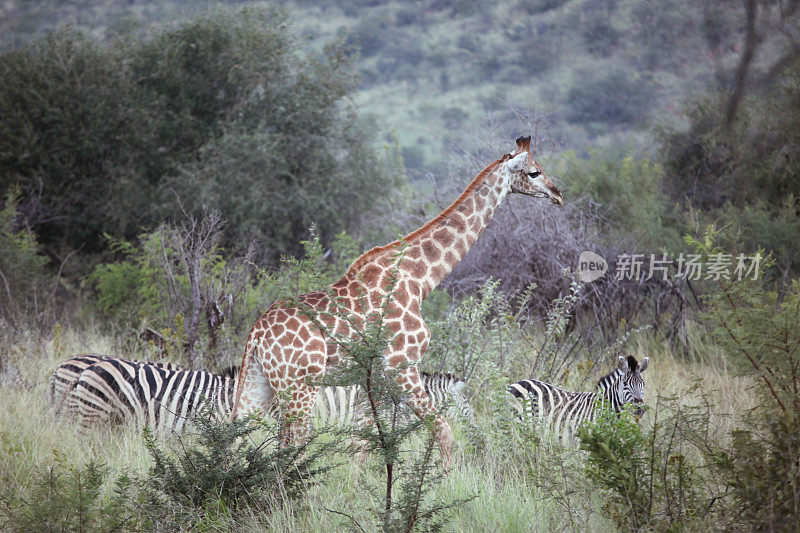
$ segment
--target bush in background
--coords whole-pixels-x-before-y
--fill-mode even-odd
[[[22,216],[19,210],[20,189],[12,188],[7,191],[0,215],[0,322],[14,331],[40,324],[45,315],[50,312],[55,289],[55,282],[45,271],[46,258],[40,254],[37,237],[30,227],[21,222]],[[2,370],[2,356],[0,356],[0,370]]]
[[[318,222],[324,241],[340,230],[353,227],[393,185],[388,172],[379,164],[346,99],[355,87],[344,53],[333,46],[317,57],[299,55],[279,9],[237,9],[216,9],[196,18],[144,35],[130,34],[105,45],[68,28],[49,34],[26,46],[0,54],[0,114],[4,117],[0,139],[0,191],[19,184],[25,196],[22,202],[30,224],[37,224],[42,244],[57,250],[81,248],[85,252],[104,250],[103,232],[130,240],[142,230],[172,217],[176,191],[193,214],[199,215],[205,205],[214,206],[229,222],[224,241],[244,248],[257,238],[267,259],[277,259],[279,252],[300,252],[294,246],[312,221]]]

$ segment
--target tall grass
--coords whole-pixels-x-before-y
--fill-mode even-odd
[[[124,339],[89,329],[58,328],[45,337],[20,336],[4,348],[9,357],[5,378],[0,389],[0,492],[7,495],[4,500],[29,496],[38,473],[52,464],[80,468],[92,459],[108,466],[111,480],[123,474],[145,476],[152,462],[139,433],[119,428],[78,437],[74,423],[54,420],[47,401],[47,379],[57,364],[71,355],[88,351],[115,353],[115,348],[125,345]],[[530,451],[514,456],[488,453],[476,447],[470,436],[471,429],[453,420],[457,451],[453,469],[444,483],[434,489],[434,496],[439,502],[474,498],[451,512],[444,529],[451,531],[548,531],[580,528],[598,532],[613,527],[597,510],[603,506],[602,492],[592,491],[578,473],[587,456],[575,446],[530,442]],[[712,408],[712,439],[724,440],[741,415],[756,403],[748,379],[733,376],[716,350],[697,335],[694,354],[686,358],[675,357],[667,345],[642,334],[630,348],[636,358],[650,357],[651,365],[646,377],[645,402],[652,403],[659,396],[678,396],[687,405],[708,401]],[[325,460],[338,465],[317,485],[310,488],[304,501],[281,507],[268,514],[244,510],[235,520],[221,511],[218,520],[203,524],[207,530],[258,531],[337,530],[354,527],[354,520],[369,532],[378,526],[370,511],[380,482],[373,469],[353,464],[348,457],[340,454]],[[476,400],[478,429],[509,413],[493,412]],[[419,453],[423,441],[416,439],[405,453]],[[653,420],[650,412],[642,420],[645,429]]]

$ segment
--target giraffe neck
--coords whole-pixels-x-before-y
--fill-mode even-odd
[[[498,207],[508,193],[508,182],[511,177],[500,169],[501,159],[491,164],[473,180],[461,195],[444,211],[421,228],[407,236],[405,240],[405,260],[401,268],[407,277],[420,283],[420,298],[424,299],[455,267],[464,257],[490,222]]]
[[[511,177],[504,163],[511,158],[512,154],[507,154],[486,167],[451,205],[436,217],[410,234],[389,244],[371,249],[356,260],[342,279],[334,285],[345,284],[354,279],[360,278],[368,284],[377,277],[379,271],[396,266],[396,254],[402,250],[403,259],[399,266],[399,277],[408,283],[408,295],[420,302],[447,276],[466,254],[489,223],[499,205],[508,193]]]

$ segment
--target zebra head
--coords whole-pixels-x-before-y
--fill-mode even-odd
[[[643,411],[640,404],[643,404],[644,382],[642,375],[649,363],[649,358],[644,358],[639,364],[633,356],[624,357],[619,356],[617,367],[609,374],[598,381],[598,388],[614,410],[619,412],[625,404],[636,403],[635,415],[640,416]]]
[[[649,358],[645,357],[641,362],[637,362],[636,358],[632,356],[625,358],[619,356],[619,368],[625,367],[622,382],[623,404],[632,403],[636,404],[635,414],[638,418],[644,412],[642,407],[644,391],[644,381],[642,375],[647,368],[649,363]]]

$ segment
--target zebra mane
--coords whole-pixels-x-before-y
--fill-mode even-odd
[[[233,380],[238,379],[240,369],[239,365],[230,365],[223,370],[220,374],[222,378],[229,378]]]
[[[619,367],[615,366],[610,372],[599,379],[597,383],[597,387],[599,388],[605,383],[610,383],[622,380],[624,374],[621,373]]]
[[[420,375],[423,381],[431,383],[432,382],[437,382],[445,384],[451,384],[456,391],[461,390],[466,384],[465,380],[462,379],[455,376],[449,372],[444,373],[436,372],[429,372],[421,371]]]

